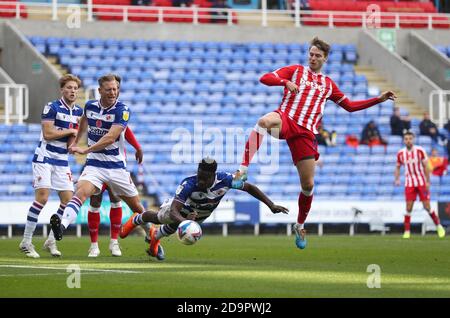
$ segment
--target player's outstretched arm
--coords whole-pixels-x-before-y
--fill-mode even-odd
[[[348,99],[345,95],[333,81],[331,81],[332,93],[329,98],[331,100],[341,107],[349,112],[353,112],[365,109],[383,102],[389,99],[393,101],[397,97],[394,92],[390,91],[383,92],[380,96],[372,98],[366,100],[352,101]]]
[[[372,98],[366,100],[352,101],[350,100],[346,97],[341,101],[337,103],[340,106],[349,112],[353,112],[365,109],[383,102],[389,99],[390,100],[395,100],[396,96],[394,92],[390,91],[389,91],[382,93],[380,96]]]
[[[272,213],[278,213],[282,212],[283,213],[288,214],[289,210],[286,208],[282,206],[276,205],[270,200],[266,194],[261,191],[258,187],[250,183],[246,182],[245,182],[242,189],[241,190],[246,192],[265,204],[271,209]]]
[[[137,140],[134,134],[129,126],[128,125],[125,131],[125,138],[128,143],[133,146],[133,147],[136,151],[135,156],[136,160],[140,165],[143,161],[143,152],[141,146]]]
[[[54,123],[53,121],[42,121],[42,130],[44,139],[48,141],[58,139],[69,136],[77,136],[77,130],[75,129],[65,129],[59,130],[55,128]]]
[[[396,186],[399,186],[400,184],[400,165],[397,165],[394,173],[395,180],[394,182]]]

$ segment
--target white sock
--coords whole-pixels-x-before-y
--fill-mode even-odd
[[[98,248],[98,242],[93,242],[95,243],[91,243],[91,248]]]
[[[49,231],[51,232],[49,232],[47,240],[51,241],[55,241],[54,234],[52,230]]]
[[[30,243],[36,227],[39,215],[44,206],[38,202],[34,201],[30,208],[28,212],[26,225],[25,228],[23,237],[25,241],[25,242]]]
[[[302,230],[304,229],[304,224],[297,223],[299,229]]]
[[[75,221],[77,217],[77,215],[81,207],[82,203],[80,199],[78,197],[74,196],[69,202],[64,210],[63,219],[62,217],[61,224],[65,227],[63,228],[67,229],[69,225]]]

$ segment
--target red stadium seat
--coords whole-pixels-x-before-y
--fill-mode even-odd
[[[403,28],[426,28],[428,25],[427,20],[428,22],[428,18],[424,16],[400,16],[400,27]]]
[[[450,19],[444,16],[433,16],[432,20],[432,24],[433,28],[438,28],[449,29],[450,27]]]
[[[210,23],[211,21],[211,17],[209,12],[198,11],[198,22],[201,23]]]
[[[94,8],[94,12],[96,13],[96,17],[100,20],[123,20],[123,10],[120,8],[110,7],[107,7],[103,8]]]
[[[5,18],[12,18],[16,17],[16,5],[14,4],[0,4],[0,17]],[[20,17],[23,18],[27,18],[28,16],[28,14],[26,10],[26,6],[24,4],[20,4]]]
[[[172,5],[172,1],[170,0],[154,0],[152,4],[154,6],[171,7]]]
[[[133,8],[128,10],[128,20],[131,21],[136,21],[153,22],[157,22],[158,20],[158,10],[153,9],[141,8]]]

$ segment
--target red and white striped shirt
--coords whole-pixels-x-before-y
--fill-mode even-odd
[[[413,146],[410,151],[405,147],[398,151],[397,156],[397,166],[404,165],[405,169],[405,187],[411,187],[426,186],[426,181],[425,172],[423,163],[425,163],[428,159],[426,152],[422,147],[418,146]]]
[[[300,65],[291,65],[266,74],[261,77],[260,81],[265,84],[270,86],[275,85],[286,85],[287,80],[297,85],[299,90],[297,94],[291,93],[287,87],[284,88],[284,95],[279,110],[288,114],[289,118],[296,122],[299,125],[307,129],[313,133],[318,134],[317,127],[322,118],[326,101],[331,100],[348,111],[351,112],[364,109],[372,106],[380,102],[377,97],[366,100],[351,102],[341,91],[331,78],[320,73],[315,73],[308,67]]]
[[[344,99],[344,95],[330,78],[320,73],[314,73],[307,67],[300,65],[294,65],[281,68],[273,72],[276,76],[287,79],[299,86],[299,91],[296,95],[292,93],[285,87],[283,99],[278,109],[287,113],[289,117],[301,126],[311,131],[315,134],[318,134],[317,126],[323,115],[325,104],[328,98],[337,103]]]

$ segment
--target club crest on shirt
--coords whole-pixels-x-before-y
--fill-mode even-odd
[[[48,105],[46,105],[43,110],[43,114],[48,114],[50,110],[51,107]]]
[[[179,185],[177,189],[176,190],[176,195],[179,195],[182,191],[184,188],[184,186],[183,185]]]

